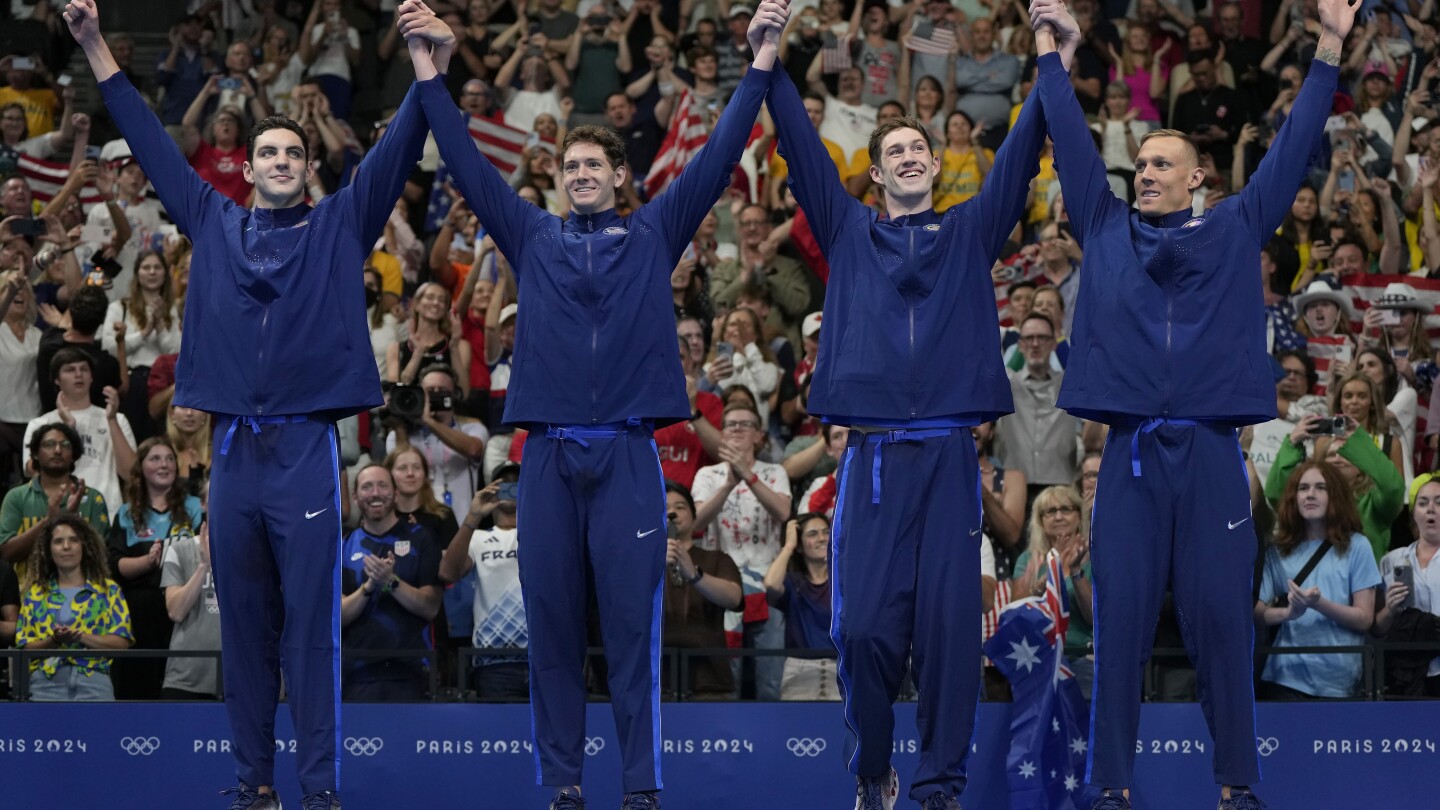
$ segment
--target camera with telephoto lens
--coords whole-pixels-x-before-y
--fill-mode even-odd
[[[418,425],[423,421],[426,399],[428,395],[431,412],[454,410],[454,395],[447,393],[439,393],[427,394],[423,388],[415,385],[393,384],[387,390],[389,397],[388,405],[381,412],[382,418],[391,417],[407,423]]]

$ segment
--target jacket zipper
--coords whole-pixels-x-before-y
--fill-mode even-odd
[[[906,294],[904,298],[906,302],[909,322],[909,363],[911,400],[911,407],[910,419],[917,418],[916,395],[917,388],[916,375],[915,326],[915,315],[914,306],[910,296]],[[909,248],[908,266],[914,268],[914,228],[907,225]]]
[[[1162,416],[1170,417],[1172,386],[1172,363],[1174,288],[1175,279],[1172,274],[1165,282],[1166,310],[1165,362],[1164,393],[1162,401]],[[1163,247],[1168,248],[1170,241],[1170,228],[1163,228]]]
[[[592,293],[595,299],[591,309],[592,331],[591,349],[592,353],[590,366],[591,374],[592,425],[598,423],[598,396],[596,374],[598,359],[598,308],[600,301],[600,296],[594,270],[592,246],[593,238],[593,215],[586,218],[587,224],[586,248],[587,260],[587,271],[590,277]]]

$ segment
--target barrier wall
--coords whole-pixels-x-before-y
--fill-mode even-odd
[[[0,704],[0,808],[222,808],[229,805],[216,791],[234,784],[226,718],[219,704]],[[528,705],[425,704],[400,706],[346,705],[343,720],[342,796],[347,810],[440,808],[543,809],[550,794],[535,787]],[[854,782],[842,771],[843,725],[838,704],[685,704],[665,704],[663,724],[666,810],[767,810],[771,808],[843,808],[853,806]],[[1272,810],[1374,807],[1419,808],[1440,806],[1434,772],[1440,764],[1440,702],[1396,703],[1261,704],[1256,736],[1266,778],[1258,791]],[[1216,789],[1210,779],[1211,742],[1196,704],[1154,704],[1145,706],[1137,747],[1136,808],[1215,808]],[[1008,806],[1004,769],[1009,706],[983,703],[971,761],[972,781],[963,798],[966,810],[1002,810]],[[585,792],[592,808],[608,810],[619,805],[618,749],[607,703],[589,706]],[[913,704],[898,706],[894,750],[904,795],[918,751]],[[298,807],[291,726],[284,705],[277,723],[278,777],[286,807]]]

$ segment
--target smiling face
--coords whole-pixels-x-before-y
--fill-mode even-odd
[[[168,275],[162,258],[158,254],[148,253],[141,259],[135,271],[135,281],[145,292],[160,293],[163,289]]]
[[[938,158],[932,153],[927,136],[918,130],[905,127],[891,131],[885,135],[880,145],[879,163],[870,168],[871,179],[883,187],[888,199],[914,200],[930,194],[939,166]]]
[[[156,444],[149,449],[142,462],[142,474],[148,489],[153,494],[167,492],[174,485],[177,475],[177,462],[174,450],[165,444]]]
[[[860,69],[852,67],[841,71],[838,84],[839,98],[847,104],[857,104],[862,96],[864,76]]]
[[[946,132],[947,144],[954,149],[968,145],[973,132],[973,124],[965,113],[955,112],[948,117],[946,124]]]
[[[573,209],[579,214],[591,214],[614,208],[616,191],[624,182],[626,167],[612,167],[600,145],[581,142],[571,145],[566,151],[562,168],[564,188],[568,195]]]
[[[253,156],[242,165],[245,180],[254,184],[256,191],[256,206],[263,208],[287,208],[298,204],[303,198],[305,186],[313,174],[307,161],[306,148],[299,135],[289,129],[277,127],[262,132],[255,138]]]
[[[1296,493],[1297,503],[1301,517],[1305,520],[1324,520],[1327,514],[1329,503],[1329,491],[1323,475],[1319,470],[1312,467],[1301,475]]]
[[[755,342],[758,336],[754,315],[750,311],[743,309],[735,309],[726,320],[724,331],[724,339],[734,345],[738,351]]]
[[[831,529],[825,520],[818,518],[811,518],[798,528],[800,549],[805,561],[822,563],[828,560],[828,554],[831,536]]]
[[[450,298],[444,288],[437,284],[427,284],[416,294],[413,304],[415,313],[420,317],[434,323],[438,323],[445,319]]]
[[[390,472],[383,467],[373,466],[361,471],[356,481],[356,498],[365,519],[371,523],[383,522],[394,510],[394,486]]]
[[[1182,138],[1170,136],[1157,136],[1144,141],[1136,158],[1134,187],[1140,212],[1148,216],[1159,216],[1190,209],[1192,205],[1192,193],[1204,180],[1204,171],[1198,167],[1198,160],[1193,148]]]
[[[27,129],[27,121],[23,106],[16,104],[9,104],[0,109],[0,136],[6,144],[13,145],[24,139]]]

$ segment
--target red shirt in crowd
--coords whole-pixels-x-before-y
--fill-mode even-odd
[[[201,178],[210,183],[215,189],[241,205],[246,205],[253,187],[244,178],[242,166],[246,158],[246,146],[242,144],[230,150],[221,150],[202,140],[189,159],[190,164]]]

